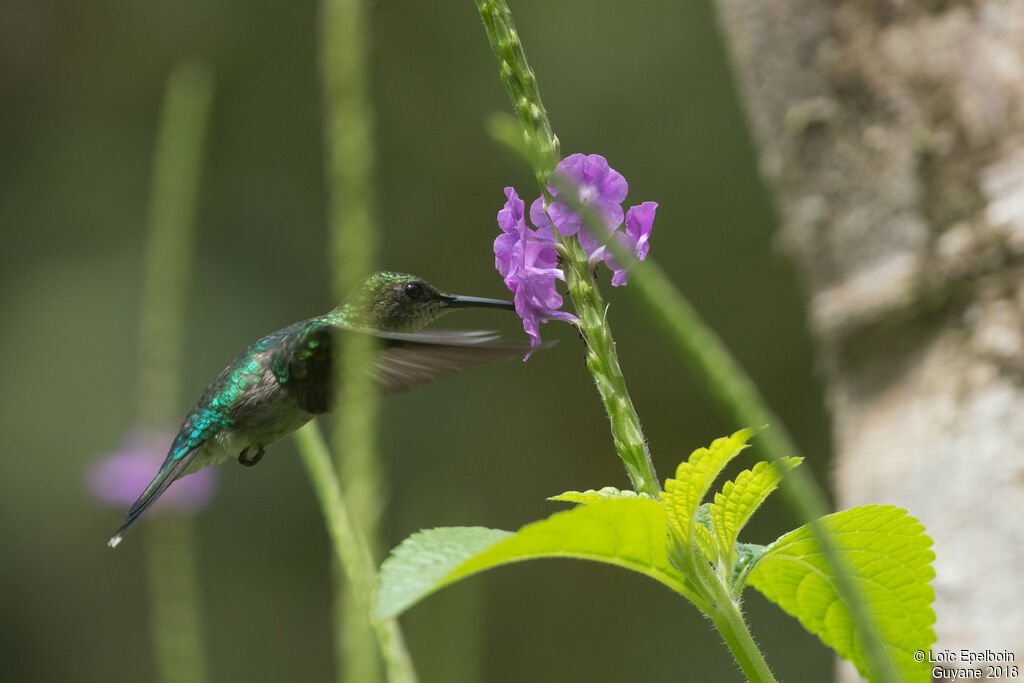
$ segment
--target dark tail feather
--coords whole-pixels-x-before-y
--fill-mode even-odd
[[[170,466],[161,469],[153,480],[130,509],[125,521],[114,536],[110,538],[107,545],[112,548],[117,547],[128,530],[139,518],[166,490],[185,470],[199,451],[199,445],[172,462]]]

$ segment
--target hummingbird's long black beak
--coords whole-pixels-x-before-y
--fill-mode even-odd
[[[514,303],[511,301],[460,295],[445,295],[444,298],[448,305],[456,308],[471,307],[497,308],[514,310]]]

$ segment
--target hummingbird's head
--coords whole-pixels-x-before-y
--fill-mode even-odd
[[[413,332],[433,322],[445,314],[458,308],[473,307],[487,307],[514,310],[514,305],[511,301],[454,295],[441,291],[417,276],[391,272],[378,272],[363,280],[339,307],[349,325],[391,332]]]

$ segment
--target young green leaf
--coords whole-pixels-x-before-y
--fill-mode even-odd
[[[768,547],[763,545],[747,543],[737,543],[734,549],[736,554],[736,558],[731,579],[731,585],[736,587],[737,594],[742,592],[742,588],[746,582],[746,578],[749,573],[768,549]]]
[[[717,548],[715,536],[713,529],[709,503],[703,503],[698,506],[694,516],[695,523],[693,527],[694,537],[703,554],[710,559],[714,559],[717,554]]]
[[[931,681],[927,665],[915,662],[912,653],[934,644],[934,592],[929,582],[934,577],[932,543],[923,526],[904,511],[891,506],[870,505],[855,508],[823,517],[822,524],[834,537],[841,556],[872,614],[879,633],[902,681]],[[862,638],[855,633],[847,607],[835,591],[835,580],[809,527],[803,526],[787,534],[772,544],[750,572],[748,582],[801,621],[804,626],[841,655],[855,664],[862,675],[868,675]]]
[[[718,542],[718,551],[721,557],[731,562],[733,550],[739,533],[759,506],[776,488],[785,472],[798,465],[802,459],[794,457],[785,458],[782,472],[772,463],[765,461],[758,462],[752,469],[741,472],[734,481],[726,482],[720,492],[715,494],[714,501],[710,508],[712,523]]]
[[[729,437],[715,439],[709,448],[698,449],[691,454],[690,458],[679,465],[676,472],[676,478],[667,480],[665,490],[662,497],[668,516],[669,527],[676,543],[684,547],[690,544],[694,531],[695,515],[698,507],[721,470],[747,446],[747,441],[753,434],[753,430],[746,429],[738,431]]]
[[[601,500],[557,513],[546,519],[525,526],[516,533],[482,528],[443,528],[419,532],[402,542],[384,563],[379,574],[374,616],[378,619],[394,617],[427,595],[446,585],[486,569],[523,560],[553,557],[588,559],[637,571],[692,599],[692,593],[684,579],[668,560],[665,541],[665,511],[659,501],[640,496]]]

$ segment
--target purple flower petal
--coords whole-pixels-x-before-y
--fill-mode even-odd
[[[516,240],[515,235],[503,234],[494,239],[493,249],[495,256],[495,266],[503,278],[509,274],[511,266],[512,258],[512,253]]]
[[[643,260],[649,251],[649,239],[657,206],[656,202],[644,202],[624,214],[622,204],[628,192],[628,185],[623,176],[610,167],[602,155],[573,154],[559,163],[554,172],[573,185],[575,194],[569,202],[566,188],[560,189],[549,181],[548,190],[555,200],[546,205],[542,196],[531,204],[529,214],[535,230],[527,224],[524,214],[524,204],[512,187],[505,187],[506,204],[498,214],[498,223],[503,232],[494,241],[495,266],[514,295],[515,307],[531,340],[531,354],[541,343],[539,325],[553,319],[578,322],[576,316],[560,310],[563,300],[555,285],[557,279],[565,279],[564,274],[557,266],[555,231],[566,237],[575,235],[592,264],[603,259],[613,271],[612,285],[625,285],[630,273],[606,250],[605,243],[613,238],[638,259]],[[582,215],[572,209],[576,204],[588,207],[600,217],[600,226],[585,225]],[[626,231],[618,231],[624,222]]]
[[[493,246],[495,257],[495,267],[503,277],[508,277],[514,266],[514,248],[516,244],[522,237],[523,232],[526,228],[524,216],[524,204],[512,187],[505,187],[505,192],[507,199],[506,203],[497,215],[497,221],[503,233],[496,238]]]
[[[556,200],[564,198],[560,190],[549,181],[548,190],[557,199],[547,208],[551,220],[562,235],[570,236],[578,233],[580,242],[590,258],[600,258],[600,250],[608,236],[623,223],[622,203],[628,192],[628,185],[623,176],[610,167],[606,159],[600,155],[573,154],[559,163],[554,172],[576,187],[576,202],[597,212],[603,224],[603,233],[592,234],[594,227],[586,225],[582,215],[573,210],[568,202]]]
[[[542,225],[537,231],[528,227],[523,216],[524,205],[512,187],[506,187],[505,192],[507,200],[503,209],[498,213],[498,222],[503,231],[494,242],[495,264],[509,290],[513,292],[516,310],[523,321],[524,329],[531,338],[531,352],[526,354],[525,361],[541,343],[539,324],[551,319],[575,321],[575,316],[559,310],[564,301],[555,288],[555,280],[564,278],[564,274],[557,266],[557,256],[552,228],[544,213],[543,203],[538,199],[531,207],[531,218]]]
[[[543,197],[539,197],[531,204],[530,211],[530,220],[537,228],[537,233],[540,238],[545,240],[554,241],[554,227],[546,211]]]
[[[622,248],[632,253],[637,260],[644,260],[649,252],[649,240],[658,203],[654,202],[645,202],[637,206],[631,207],[625,217],[626,233],[617,232],[615,236]],[[621,286],[627,284],[629,279],[628,266],[622,266],[611,252],[604,254],[604,260],[606,264],[613,272],[611,284],[615,286]]]
[[[606,159],[599,154],[587,155],[576,153],[562,160],[556,168],[556,172],[560,173],[578,187],[580,203],[584,203],[596,198],[620,204],[625,198],[628,192],[628,185],[623,176],[610,167]],[[557,195],[550,186],[548,190]]]
[[[633,240],[636,257],[640,260],[644,260],[649,252],[649,240],[658,204],[652,201],[647,201],[639,205],[631,207],[626,214],[625,220],[626,234]]]
[[[518,196],[513,187],[509,186],[504,189],[507,200],[503,208],[498,212],[497,219],[500,228],[507,234],[518,234],[524,222],[524,203]]]
[[[92,467],[87,475],[88,488],[97,499],[106,504],[119,507],[131,505],[141,494],[156,475],[164,459],[168,445],[173,441],[173,434],[155,434],[136,431],[127,437],[121,450],[112,454]],[[215,474],[211,468],[205,468],[193,474],[186,476],[172,484],[152,508],[156,511],[173,509],[178,511],[195,512],[206,506],[212,496],[215,486]]]

